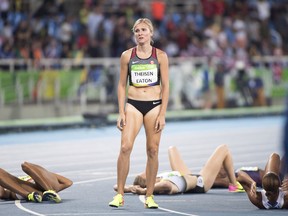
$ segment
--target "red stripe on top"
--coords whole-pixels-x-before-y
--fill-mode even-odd
[[[136,55],[136,48],[135,46],[132,50],[130,59],[134,58]]]
[[[156,48],[154,47],[152,47],[152,53],[150,57],[152,57],[156,59],[157,59],[157,55]],[[136,52],[136,48],[135,46],[132,50],[130,59],[131,59],[137,56]]]
[[[156,48],[154,47],[152,47],[152,53],[151,57],[152,57],[156,59],[157,59]]]

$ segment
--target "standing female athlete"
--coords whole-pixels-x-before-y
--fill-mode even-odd
[[[137,45],[134,47],[123,52],[120,60],[121,62],[120,77],[118,85],[118,94],[119,116],[117,122],[117,126],[121,132],[121,146],[117,164],[117,183],[118,187],[117,194],[109,204],[110,206],[115,207],[123,206],[124,202],[123,196],[124,194],[124,187],[129,170],[130,160],[130,156],[134,143],[136,137],[140,130],[142,125],[144,125],[146,136],[146,147],[147,161],[146,165],[147,189],[145,207],[150,208],[158,208],[158,204],[154,203],[153,194],[154,186],[158,168],[158,155],[161,133],[165,125],[165,116],[168,103],[169,93],[169,74],[168,69],[169,65],[168,58],[166,53],[152,46],[153,26],[151,21],[146,18],[139,18],[132,28]],[[128,92],[126,87],[129,80]],[[127,101],[125,104],[126,96],[127,91]]]

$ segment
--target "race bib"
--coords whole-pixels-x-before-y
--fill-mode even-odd
[[[158,81],[157,70],[157,65],[155,64],[137,64],[131,66],[131,79],[133,86],[140,87],[149,86],[153,86]]]

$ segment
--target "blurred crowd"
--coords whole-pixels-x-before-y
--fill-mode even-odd
[[[37,60],[43,58],[78,58],[119,57],[122,51],[134,45],[133,36],[131,30],[133,22],[139,17],[147,17],[153,20],[155,26],[154,39],[155,46],[166,51],[169,56],[173,57],[200,56],[219,57],[228,61],[238,59],[246,61],[253,56],[287,55],[288,51],[288,23],[288,5],[286,0],[201,0],[177,1],[147,0],[143,1],[133,0],[121,0],[117,1],[107,0],[84,0],[74,1],[56,0],[43,0],[35,12],[31,10],[32,0],[0,0],[0,59],[16,58],[23,59],[29,58]]]

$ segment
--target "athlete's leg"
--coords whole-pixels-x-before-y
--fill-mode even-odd
[[[280,171],[280,156],[276,153],[272,153],[269,157],[268,161],[265,167],[265,174],[269,172],[272,172],[278,175],[279,175]]]
[[[178,150],[175,146],[171,146],[170,148],[169,146],[168,152],[170,164],[170,166],[173,171],[177,171],[181,173],[185,179],[186,183],[186,191],[193,189],[196,186],[197,182],[197,177],[191,175],[192,173],[184,162]]]
[[[10,200],[14,200],[17,199],[15,195],[15,193],[3,188],[4,187],[0,186],[0,199]]]
[[[8,199],[9,197],[5,192],[4,188],[1,186],[0,187],[0,199]]]
[[[227,174],[231,184],[236,185],[237,185],[236,178],[234,173],[234,169],[232,156],[227,146],[228,145],[219,145],[210,157],[200,172],[200,175],[202,175],[204,180],[204,184],[205,192],[209,190],[212,186],[216,178],[216,177],[220,170],[222,166],[225,170]]]
[[[171,182],[169,181],[160,181],[155,184],[153,193],[156,194],[175,194],[179,193],[179,190],[177,186]],[[135,194],[142,195],[146,195],[147,193],[147,188],[143,188],[138,185],[134,185],[131,189],[131,192]]]
[[[229,186],[229,179],[225,170],[223,167],[224,166],[222,166],[218,174],[217,175],[212,187],[219,188],[228,188]]]
[[[3,169],[0,168],[0,185],[4,188],[8,189],[10,191],[20,195],[25,198],[31,193],[34,192],[38,192],[39,194],[43,194],[42,193],[36,185],[30,182],[24,181],[12,175]]]
[[[35,182],[38,186],[44,190],[42,191],[53,190],[57,192],[58,192],[66,188],[71,186],[73,183],[71,180],[65,177],[55,173],[49,171],[43,167],[36,164],[34,164],[27,162],[25,162],[21,164],[22,168],[22,170],[30,176]]]
[[[128,103],[126,105],[126,124],[123,128],[121,136],[121,146],[118,158],[117,165],[117,179],[118,193],[123,195],[124,193],[124,188],[129,170],[130,164],[130,159],[131,151],[132,151],[135,139],[141,128],[143,121],[143,116],[135,107]]]
[[[179,190],[177,186],[173,183],[169,181],[159,181],[161,182],[157,182],[154,187],[154,194],[162,194],[166,195],[167,194],[172,195],[170,194],[175,194],[179,193]]]
[[[158,154],[161,135],[162,132],[156,132],[155,126],[158,115],[160,110],[160,106],[156,106],[151,110],[144,116],[144,124],[146,135],[146,151],[147,155],[146,172],[146,186],[147,188],[146,197],[153,195],[154,188],[156,180],[156,178],[158,170]]]
[[[258,172],[259,172],[260,179],[262,180],[262,179],[265,174],[265,170],[259,168]]]
[[[135,186],[133,185],[125,185],[124,188],[124,193],[132,193],[132,188]],[[118,187],[116,183],[113,187],[114,191],[118,192],[116,191],[118,191]]]
[[[286,162],[286,158],[285,154],[284,154],[281,159],[280,164],[280,175],[282,179],[287,178],[288,176],[288,170]]]
[[[169,158],[170,166],[173,171],[177,171],[181,173],[182,175],[191,174],[192,174],[188,167],[184,162],[176,146],[170,146],[168,149],[168,154]]]

